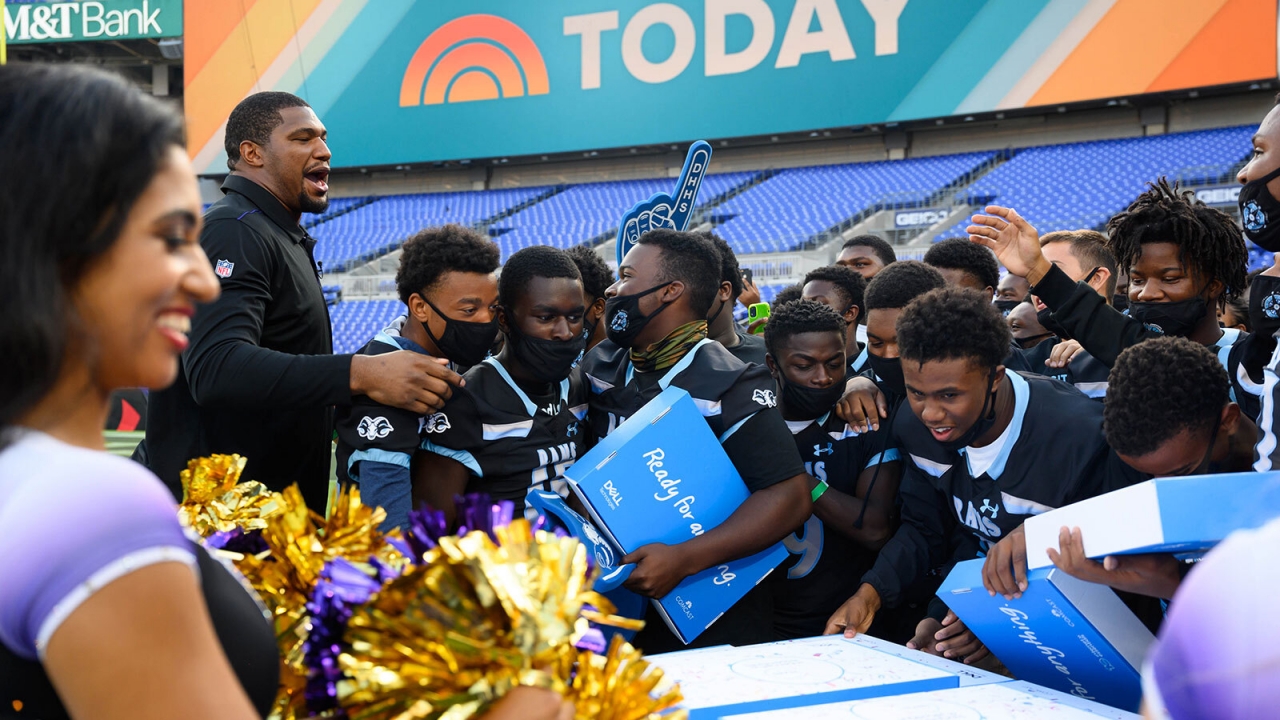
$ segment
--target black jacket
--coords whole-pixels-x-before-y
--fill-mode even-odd
[[[973,477],[966,452],[949,451],[934,440],[925,426],[908,406],[899,409],[893,424],[894,441],[903,457],[903,474],[900,486],[901,525],[861,581],[876,588],[887,608],[899,605],[905,590],[932,569],[979,556],[1033,515],[1149,479],[1121,462],[1107,445],[1101,430],[1103,407],[1059,380],[1010,372],[1006,374],[1014,388],[1015,406],[1008,433],[992,466]]]
[[[1137,343],[1164,335],[1147,327],[1141,322],[1105,304],[1105,300],[1086,284],[1074,282],[1058,266],[1053,266],[1032,290],[1052,311],[1053,318],[1099,362],[1108,369],[1112,367],[1121,352]],[[1248,417],[1257,421],[1261,410],[1262,368],[1270,356],[1275,343],[1270,339],[1228,329],[1210,349],[1219,357],[1231,383],[1231,400],[1238,403]]]
[[[258,480],[276,491],[297,482],[311,508],[323,513],[327,496],[333,426],[331,405],[350,402],[350,356],[333,356],[330,321],[312,251],[316,243],[269,191],[248,179],[232,175],[222,185],[225,196],[207,210],[201,243],[221,281],[222,293],[218,300],[197,310],[177,380],[170,389],[150,394],[147,445],[150,467],[180,497],[179,474],[189,459],[215,453],[238,453],[249,459],[243,479]]]

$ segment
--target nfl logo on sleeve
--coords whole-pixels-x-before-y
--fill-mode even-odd
[[[221,278],[225,279],[230,277],[234,268],[234,263],[230,261],[221,259],[217,261],[215,269],[216,274]]]

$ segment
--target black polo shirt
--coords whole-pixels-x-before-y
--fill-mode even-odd
[[[312,252],[316,243],[269,191],[244,177],[232,175],[221,186],[225,196],[206,211],[201,243],[220,280],[222,292],[218,300],[197,310],[177,379],[169,389],[150,394],[147,451],[151,468],[180,498],[179,474],[189,459],[215,453],[237,453],[249,459],[243,478],[257,480],[278,491],[297,482],[311,508],[323,513],[327,496],[333,426],[332,405],[350,403],[350,355],[332,356],[331,326]]]

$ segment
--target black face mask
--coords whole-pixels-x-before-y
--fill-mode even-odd
[[[1064,340],[1068,340],[1072,338],[1065,328],[1054,318],[1050,309],[1047,307],[1037,312],[1037,322],[1048,331],[1053,334]]]
[[[779,367],[778,381],[783,402],[788,414],[807,420],[816,419],[831,410],[844,394],[844,383],[838,380],[826,388],[811,388],[788,382]]]
[[[421,294],[422,299],[446,322],[445,330],[439,338],[434,335],[426,322],[422,323],[424,330],[445,358],[461,366],[473,366],[484,360],[489,354],[494,344],[498,329],[496,317],[488,322],[465,322],[449,318]]]
[[[1045,340],[1054,336],[1054,333],[1047,333],[1047,334],[1031,336],[1022,338],[1015,338],[1014,341],[1019,347],[1025,350],[1036,346]]]
[[[1267,184],[1280,175],[1280,167],[1264,177],[1247,182],[1240,191],[1238,201],[1242,225],[1247,238],[1268,252],[1280,251],[1280,203],[1267,188]]]
[[[708,327],[709,327],[713,324],[723,311],[725,307],[728,303],[728,301],[725,301],[720,303],[720,304],[716,311],[707,319]]]
[[[904,377],[900,358],[883,358],[868,352],[867,357],[868,363],[878,379],[883,388],[900,397],[904,397],[906,393]]]
[[[586,337],[580,334],[569,340],[549,340],[531,337],[518,330],[513,324],[509,328],[507,334],[512,352],[530,378],[541,383],[557,383],[565,379],[581,359],[586,345]]]
[[[992,368],[988,378],[988,388],[982,409],[978,418],[970,429],[965,432],[961,437],[955,440],[938,443],[951,452],[956,452],[970,445],[994,426],[996,419],[995,399],[996,395],[995,380],[996,369]]]
[[[1207,302],[1203,296],[1198,295],[1190,299],[1174,302],[1131,302],[1128,309],[1130,317],[1142,322],[1147,328],[1171,337],[1187,337],[1203,319],[1208,309]]]
[[[633,347],[636,337],[640,334],[650,321],[668,307],[670,303],[665,303],[649,315],[642,315],[640,311],[640,299],[664,288],[672,283],[663,283],[641,292],[630,295],[620,295],[606,299],[604,318],[606,324],[606,335],[613,342],[621,347],[629,348]]]
[[[1023,301],[1017,300],[995,300],[992,304],[1001,311],[1002,315],[1006,316]]]
[[[1113,297],[1113,307],[1122,313],[1127,311],[1129,306],[1129,300],[1127,294],[1123,293],[1116,293]]]

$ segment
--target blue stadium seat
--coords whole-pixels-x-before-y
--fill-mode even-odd
[[[715,230],[740,254],[787,251],[803,244],[814,236],[879,203],[906,205],[922,202],[994,157],[996,153],[988,152],[903,160],[789,169],[784,170],[717,207],[716,214],[732,216]]]
[[[349,354],[357,351],[399,315],[406,314],[407,310],[399,300],[367,300],[363,301],[342,301],[330,309],[334,349],[334,354]]]
[[[310,228],[310,232],[318,241],[315,254],[327,271],[342,271],[355,264],[372,259],[398,247],[409,237],[423,228],[451,223],[473,225],[517,206],[545,192],[545,187],[481,191],[403,195],[381,197],[370,203],[333,217]]]
[[[513,253],[526,247],[544,245],[567,248],[616,229],[623,214],[637,203],[659,192],[672,192],[675,179],[658,179],[592,183],[573,186],[562,192],[516,213],[498,223],[494,230],[501,232],[495,239],[502,251],[503,261]],[[758,174],[753,171],[707,175],[704,180],[698,197],[704,204],[749,181]]]
[[[1041,231],[1100,227],[1141,193],[1146,184],[1163,175],[1189,183],[1234,182],[1231,171],[1248,154],[1254,125],[1138,138],[1066,144],[1025,149],[973,185],[957,199],[975,205],[996,204],[1012,207]],[[965,236],[964,229],[969,223],[967,218],[937,236],[935,240]]]

